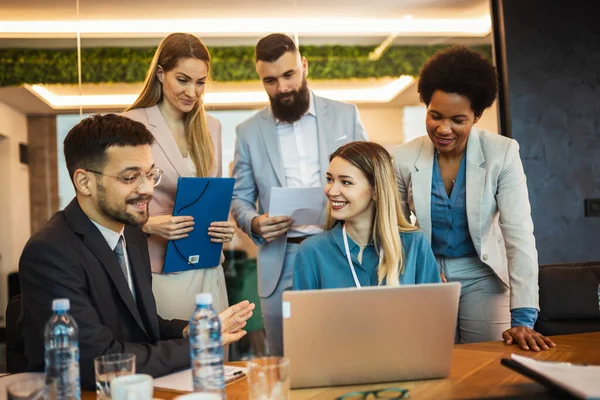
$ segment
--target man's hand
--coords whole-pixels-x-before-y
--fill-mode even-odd
[[[247,320],[253,315],[253,311],[255,307],[255,304],[245,300],[230,307],[219,314],[219,318],[221,322],[221,332],[223,345],[227,345],[233,342],[240,340],[247,332],[241,329],[247,324]]]
[[[545,350],[556,347],[555,343],[553,341],[537,332],[527,327],[520,326],[511,328],[503,332],[502,336],[504,341],[508,345],[515,343],[524,350],[540,351],[540,349]]]
[[[224,346],[239,340],[248,333],[242,329],[247,323],[247,321],[253,314],[252,310],[255,308],[255,304],[245,300],[231,307],[218,314],[221,324],[222,345]],[[189,324],[183,329],[183,338],[189,338]]]
[[[275,240],[279,236],[285,234],[292,225],[293,219],[287,216],[269,217],[267,213],[253,218],[251,225],[252,233],[261,237],[268,242]]]

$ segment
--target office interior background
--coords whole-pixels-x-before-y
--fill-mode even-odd
[[[600,165],[600,28],[590,16],[600,15],[598,3],[575,0],[369,0],[260,0],[198,1],[118,0],[92,1],[1,0],[0,5],[0,293],[0,330],[4,325],[4,313],[8,299],[8,275],[17,270],[20,253],[28,238],[74,195],[62,155],[62,141],[68,130],[87,114],[98,112],[120,112],[135,99],[155,48],[168,33],[179,31],[197,34],[211,50],[213,75],[205,96],[206,109],[223,124],[223,171],[226,176],[233,158],[236,125],[267,104],[267,98],[254,70],[253,46],[260,37],[272,32],[286,32],[297,40],[309,63],[309,87],[325,96],[356,104],[370,139],[390,148],[424,134],[425,107],[419,102],[415,79],[423,62],[438,49],[455,44],[474,46],[496,62],[502,79],[499,102],[486,111],[477,127],[511,136],[519,142],[529,188],[540,264],[600,260],[600,217],[600,202]],[[245,251],[247,259],[255,258],[255,248],[240,231],[230,248]]]

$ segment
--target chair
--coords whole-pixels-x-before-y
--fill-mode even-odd
[[[7,372],[12,373],[16,373],[25,372],[27,367],[27,360],[25,356],[25,348],[24,339],[17,324],[21,313],[21,294],[11,298],[7,306],[6,313],[6,354]]]
[[[600,331],[600,300],[599,296],[600,274],[600,261],[588,262],[541,265],[539,271],[540,313],[534,329],[544,335],[559,335]]]

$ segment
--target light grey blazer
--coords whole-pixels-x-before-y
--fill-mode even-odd
[[[286,236],[284,235],[268,243],[251,232],[252,219],[268,211],[272,187],[286,187],[283,159],[280,152],[280,144],[275,120],[270,108],[267,107],[236,127],[235,161],[233,169],[233,176],[236,180],[233,194],[232,213],[239,227],[260,247],[258,255],[258,289],[260,297],[267,297],[275,291],[282,271],[286,245]],[[319,97],[313,94],[316,113],[318,133],[318,149],[321,179],[323,187],[329,163],[329,155],[341,146],[349,142],[367,140],[367,134],[360,120],[356,106]],[[323,209],[326,205],[324,200]],[[258,209],[256,204],[258,199]]]
[[[496,134],[473,128],[470,133],[466,149],[466,202],[469,231],[475,248],[481,261],[491,267],[496,274],[511,290],[510,299],[511,309],[525,307],[539,308],[538,281],[538,260],[525,175],[519,153],[519,147],[517,141]],[[424,136],[396,147],[394,156],[397,173],[397,180],[404,211],[407,217],[412,213],[416,216],[418,225],[431,241],[431,194],[434,147],[428,136]]]

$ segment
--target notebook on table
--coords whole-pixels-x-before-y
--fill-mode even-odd
[[[501,364],[537,382],[562,395],[572,396],[583,399],[600,399],[600,366],[575,365],[568,362],[556,362],[540,361],[527,357],[511,354],[511,358],[502,358]]]

